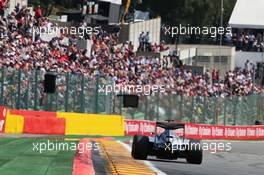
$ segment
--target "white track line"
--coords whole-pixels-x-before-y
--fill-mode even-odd
[[[155,167],[152,163],[148,161],[144,161],[144,163],[154,172],[158,174],[156,175],[167,175],[167,174]],[[125,147],[130,153],[131,151],[131,147],[128,145],[120,141],[116,141]]]

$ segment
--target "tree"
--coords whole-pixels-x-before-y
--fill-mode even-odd
[[[162,22],[163,24],[167,24],[171,26],[187,25],[201,27],[205,26],[210,27],[220,27],[221,9],[221,0],[145,0],[140,8],[143,10],[148,10],[156,16],[161,16]],[[224,0],[224,7],[225,11],[224,12],[223,25],[226,26],[228,25],[228,22],[234,7],[236,0]],[[199,42],[210,39],[208,35],[207,37],[201,37]]]
[[[83,4],[85,0],[29,0],[29,4],[35,7],[39,5],[43,8],[44,14],[44,16],[48,16],[50,15],[52,11],[55,6],[63,8],[77,8],[77,4]]]

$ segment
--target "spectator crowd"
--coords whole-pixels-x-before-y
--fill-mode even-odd
[[[137,51],[146,52],[152,52],[156,53],[169,49],[169,48],[165,46],[165,42],[163,41],[159,44],[156,43],[152,44],[150,40],[150,34],[147,30],[146,34],[144,31],[139,35],[139,46]]]
[[[182,64],[177,64],[173,66],[168,66],[168,64],[163,64],[163,60],[159,58],[142,56],[136,56],[131,42],[127,42],[118,47],[118,34],[114,33],[109,33],[101,29],[97,34],[93,33],[89,37],[93,42],[90,55],[86,49],[78,49],[77,45],[78,35],[63,35],[54,38],[48,42],[43,41],[40,36],[33,33],[33,28],[36,27],[50,26],[55,25],[47,18],[42,16],[41,8],[38,6],[34,17],[28,9],[16,6],[15,10],[6,17],[0,14],[0,67],[5,67],[8,69],[14,69],[26,71],[38,70],[45,71],[53,71],[61,73],[77,73],[92,77],[97,76],[109,78],[117,84],[142,85],[166,85],[166,93],[173,93],[182,95],[197,96],[223,96],[221,97],[236,95],[242,96],[254,93],[263,93],[263,89],[252,84],[252,69],[248,66],[242,69],[238,69],[228,72],[222,78],[218,75],[217,70],[207,70],[205,74],[201,75],[195,75],[191,70],[187,70]],[[144,51],[148,50],[155,51],[163,50],[166,44],[162,42],[159,46],[150,44],[149,33],[142,33],[139,39],[139,50]],[[250,48],[255,48],[255,40],[253,43],[248,38]],[[66,38],[69,42],[65,43]],[[87,25],[83,22],[82,25]]]
[[[226,42],[227,44],[231,44],[234,46],[236,46],[236,49],[242,51],[249,51],[262,52],[264,48],[263,46],[264,46],[263,36],[261,33],[245,32],[239,32],[241,33],[226,34]]]

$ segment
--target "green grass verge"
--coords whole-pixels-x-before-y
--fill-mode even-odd
[[[75,151],[71,150],[54,150],[44,151],[41,153],[35,149],[34,151],[33,148],[34,148],[33,144],[39,144],[45,142],[47,143],[49,141],[46,139],[40,139],[42,140],[31,138],[0,138],[0,174],[3,175],[71,175],[72,173],[73,163]],[[51,142],[69,143],[73,143],[78,144],[74,141],[55,140],[51,140]]]
[[[95,136],[87,135],[45,135],[47,136],[39,137],[39,139],[76,139],[91,138],[101,138],[104,136],[93,135]],[[112,136],[114,137],[109,137],[114,139],[116,140],[125,141],[129,140],[133,138],[132,136]]]

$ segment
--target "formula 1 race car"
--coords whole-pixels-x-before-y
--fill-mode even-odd
[[[166,122],[156,122],[156,126],[155,133],[153,133],[153,136],[149,136],[135,135],[133,139],[132,150],[131,154],[134,159],[138,159],[145,160],[149,156],[155,156],[159,159],[169,159],[171,160],[179,158],[186,158],[187,163],[194,164],[201,164],[202,162],[203,152],[200,140],[189,139],[185,138],[185,125],[181,123],[172,122],[168,121]],[[161,134],[157,134],[157,126],[165,130]],[[179,129],[183,130],[180,135],[176,132]]]

